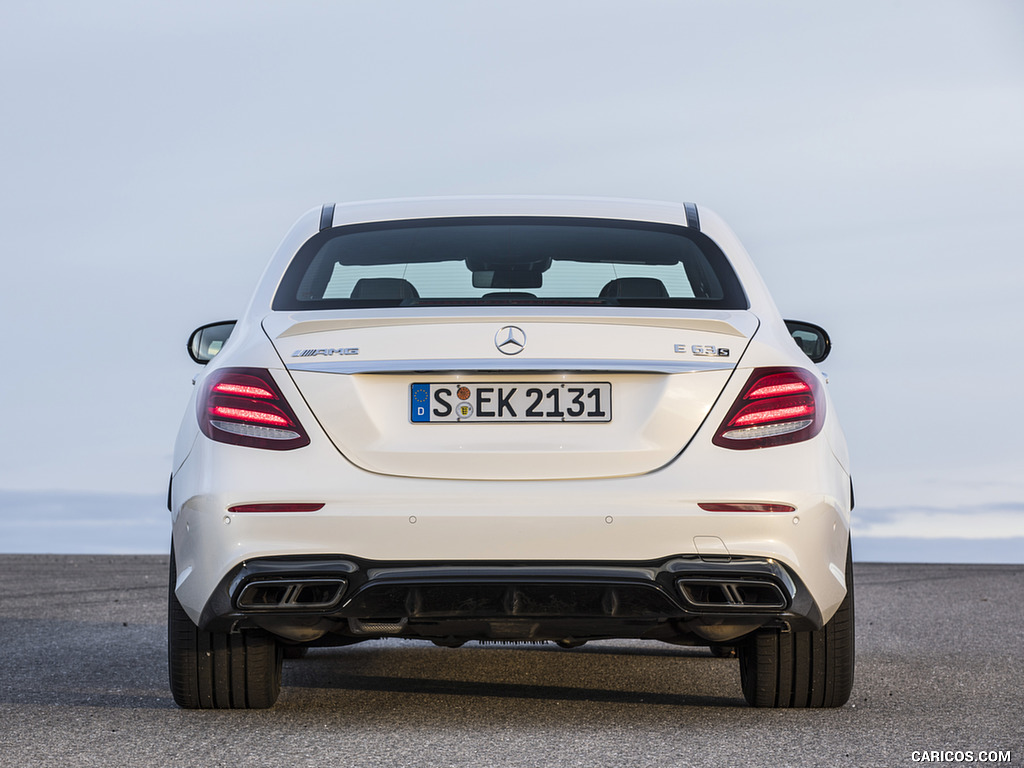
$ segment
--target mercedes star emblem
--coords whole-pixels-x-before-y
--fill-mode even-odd
[[[506,355],[514,355],[519,353],[525,348],[526,340],[526,336],[523,330],[515,326],[504,326],[495,334],[495,345],[500,352]]]

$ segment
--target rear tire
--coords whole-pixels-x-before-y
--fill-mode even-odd
[[[848,544],[846,571],[847,594],[835,615],[819,631],[781,632],[777,630],[758,631],[739,647],[741,682],[744,697],[751,706],[783,708],[819,708],[844,706],[850,695],[854,678],[855,633],[854,622],[854,588],[851,552]]]
[[[180,707],[190,709],[227,709],[268,708],[274,704],[280,692],[282,662],[281,648],[272,636],[260,630],[250,630],[226,634],[201,631],[191,620],[180,604],[175,594],[176,567],[173,550],[171,554],[168,599],[168,666],[170,687],[175,701]]]

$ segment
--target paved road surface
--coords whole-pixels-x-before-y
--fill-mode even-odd
[[[176,709],[166,686],[165,601],[167,559],[157,556],[76,556],[0,555],[0,766],[407,766],[480,768],[494,766],[867,766],[956,765],[955,759],[915,763],[915,751],[970,751],[979,765],[982,751],[1011,752],[1010,765],[1024,765],[1024,566],[857,565],[858,668],[852,703],[832,711],[768,711],[747,709],[740,694],[736,661],[711,658],[704,650],[638,642],[601,642],[568,652],[553,646],[467,646],[454,650],[395,640],[313,651],[304,659],[285,662],[284,689],[275,709],[256,712],[187,712]]]

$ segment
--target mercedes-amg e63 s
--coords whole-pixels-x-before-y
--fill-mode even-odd
[[[743,695],[755,707],[834,707],[847,701],[854,676],[853,590],[849,538],[853,494],[846,446],[819,363],[831,348],[827,333],[811,323],[783,320],[741,244],[716,214],[693,204],[544,197],[483,197],[384,201],[322,206],[299,218],[274,255],[242,318],[199,328],[188,341],[191,355],[204,364],[177,438],[169,498],[173,523],[169,599],[169,681],[177,704],[190,708],[268,707],[279,696],[282,660],[308,648],[396,637],[455,647],[469,641],[550,641],[568,649],[600,639],[638,639],[708,647],[717,655],[737,655]]]

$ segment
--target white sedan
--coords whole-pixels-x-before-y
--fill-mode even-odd
[[[835,707],[847,702],[854,664],[853,588],[849,536],[853,491],[845,442],[818,363],[829,353],[829,336],[814,324],[783,320],[743,247],[717,214],[692,204],[544,197],[480,197],[381,201],[315,208],[298,220],[272,258],[242,319],[198,328],[188,343],[191,355],[204,365],[178,435],[168,500],[173,521],[169,602],[169,678],[176,702],[186,708],[270,707],[280,692],[282,659],[305,649],[397,636],[454,647],[469,641],[549,641],[570,649],[596,639],[630,638],[709,647],[716,655],[738,655],[743,695],[755,707]]]

